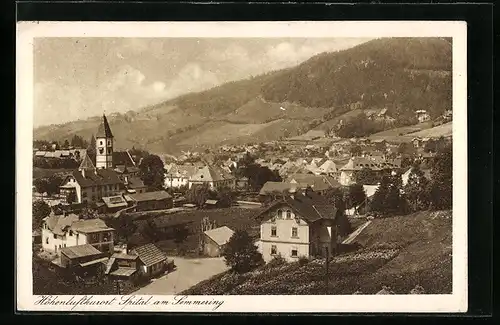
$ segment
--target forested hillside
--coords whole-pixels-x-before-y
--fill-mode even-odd
[[[451,107],[452,76],[451,71],[451,40],[439,38],[392,38],[374,40],[343,51],[319,54],[297,66],[244,80],[232,82],[198,93],[191,93],[138,111],[125,114],[116,114],[109,119],[118,147],[146,147],[151,151],[166,152],[172,151],[180,142],[184,146],[200,145],[199,139],[205,129],[214,139],[213,143],[244,143],[256,136],[261,141],[274,140],[303,133],[320,125],[332,125],[327,122],[354,108],[363,110],[387,108],[389,114],[398,120],[408,119],[416,109],[426,109],[434,119]],[[35,139],[46,139],[63,140],[77,134],[88,138],[96,130],[98,119],[90,119],[57,126],[43,127],[35,130]],[[233,129],[241,129],[244,133],[233,132]]]

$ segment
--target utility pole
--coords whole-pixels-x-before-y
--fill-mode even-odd
[[[325,265],[326,269],[325,280],[325,293],[328,294],[329,280],[329,274],[328,276],[329,270],[329,247],[327,246],[325,250],[326,250],[326,256]]]

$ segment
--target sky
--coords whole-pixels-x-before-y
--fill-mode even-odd
[[[296,65],[319,53],[343,50],[365,42],[370,39],[348,38],[300,38],[220,38],[216,39],[198,38],[92,38],[37,38],[34,43],[34,127],[66,122],[114,112],[124,113],[131,110],[137,111],[144,107],[164,101],[186,93],[205,90],[223,83],[255,76],[266,72]]]

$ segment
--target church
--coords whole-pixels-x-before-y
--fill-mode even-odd
[[[67,204],[76,203],[93,203],[102,202],[102,198],[107,198],[115,196],[120,196],[126,193],[130,194],[146,192],[146,187],[137,175],[138,168],[128,151],[122,152],[114,152],[114,138],[106,116],[103,115],[102,120],[98,128],[95,138],[96,155],[95,156],[95,164],[89,156],[85,155],[78,169],[73,171],[70,175],[66,176],[60,187],[60,192]]]

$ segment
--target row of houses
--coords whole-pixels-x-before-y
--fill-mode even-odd
[[[33,154],[35,158],[58,159],[74,159],[78,161],[79,161],[87,154],[87,150],[85,149],[75,148],[76,149],[54,150],[37,150],[35,149]]]
[[[170,166],[165,175],[165,188],[176,188],[185,187],[190,188],[197,185],[206,185],[212,189],[217,189],[225,187],[235,189],[237,184],[237,180],[231,173],[230,169],[221,167],[202,164],[186,164],[182,165],[174,165]]]
[[[53,213],[45,219],[42,225],[41,244],[44,251],[54,253],[57,257],[51,261],[57,267],[63,269],[71,269],[76,273],[105,274],[113,279],[134,281],[139,279],[150,278],[165,272],[172,264],[168,259],[165,253],[152,243],[139,246],[125,252],[114,245],[115,229],[108,227],[102,219],[92,219],[82,220],[75,214],[65,214],[57,215]]]

